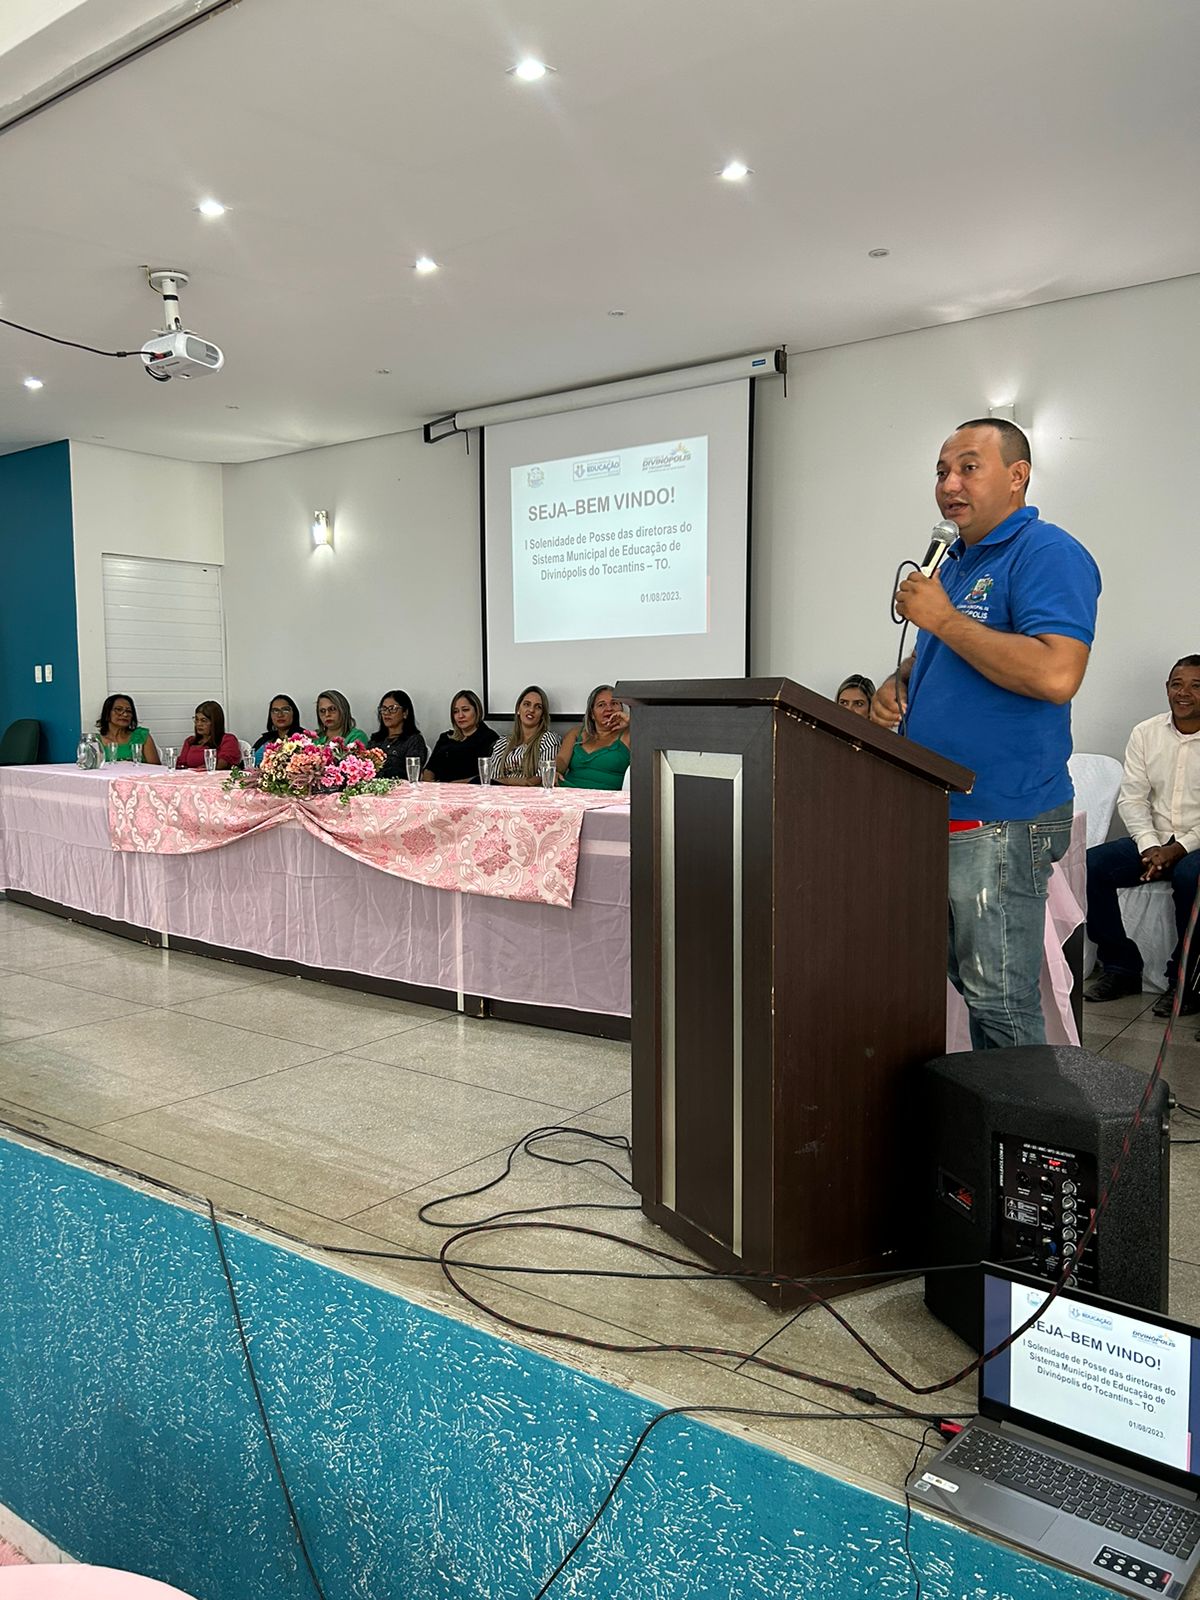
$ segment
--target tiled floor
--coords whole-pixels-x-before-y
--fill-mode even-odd
[[[602,1133],[629,1133],[629,1055],[625,1045],[499,1023],[483,1022],[186,955],[154,951],[0,900],[0,1119],[170,1184],[308,1241],[436,1255],[447,1232],[418,1220],[425,1202],[483,1185],[500,1173],[509,1146],[535,1127],[566,1124]],[[775,1313],[731,1285],[509,1274],[483,1270],[463,1274],[474,1296],[528,1329],[542,1330],[559,1358],[678,1402],[800,1412],[806,1420],[758,1417],[756,1431],[863,1478],[896,1488],[911,1465],[920,1428],[878,1413],[862,1424],[820,1420],[853,1405],[746,1357],[854,1382],[901,1401],[906,1397],[831,1318],[817,1309],[795,1316]],[[882,1287],[841,1300],[838,1308],[886,1358],[919,1384],[950,1375],[970,1359],[968,1349],[924,1310],[919,1280]],[[485,1194],[440,1209],[439,1220],[460,1225],[527,1206],[633,1205],[632,1191],[601,1166],[550,1166],[521,1155],[509,1180]],[[537,1227],[465,1239],[455,1253],[478,1263],[653,1271],[656,1263],[607,1241]],[[1200,1321],[1200,1148],[1199,1144],[1175,1151],[1172,1178],[1172,1312]],[[1139,1068],[1150,1068],[1161,1033],[1147,995],[1088,1010],[1086,1045]],[[462,1310],[436,1264],[366,1262],[349,1257],[341,1265]],[[636,1209],[557,1211],[561,1220],[677,1251]],[[1180,1101],[1200,1107],[1200,1048],[1191,1019],[1180,1025],[1166,1075]],[[576,1138],[557,1142],[558,1155],[604,1157],[626,1172],[628,1159]],[[969,1382],[937,1398],[938,1410],[971,1410],[974,1390]],[[704,1346],[703,1353],[641,1353],[627,1348],[649,1344]],[[548,1338],[556,1330],[616,1347],[601,1351]],[[1200,1139],[1200,1121],[1179,1114],[1174,1137]]]

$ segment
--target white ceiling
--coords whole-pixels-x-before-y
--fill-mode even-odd
[[[1191,0],[741,0],[247,0],[0,135],[0,315],[107,348],[137,348],[160,322],[141,264],[187,269],[184,322],[225,349],[224,373],[190,383],[152,384],[135,364],[59,349],[0,327],[0,451],[67,436],[187,459],[240,461],[405,429],[441,412],[787,342],[795,352],[1199,271],[1200,5]],[[558,72],[529,86],[505,73],[527,51],[544,57]],[[742,187],[713,176],[731,154],[755,169]],[[230,206],[226,217],[206,223],[193,208],[208,193]],[[411,262],[427,251],[442,268],[418,278]],[[46,382],[38,395],[21,387],[31,372]]]

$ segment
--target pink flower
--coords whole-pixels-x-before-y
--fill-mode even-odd
[[[333,790],[339,788],[342,782],[341,776],[335,767],[329,767],[319,780],[321,788],[327,790]]]

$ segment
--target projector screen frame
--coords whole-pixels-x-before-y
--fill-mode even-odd
[[[512,708],[493,706],[489,669],[488,630],[488,596],[486,506],[486,424],[478,428],[478,476],[480,563],[480,605],[482,696],[485,718],[512,718]],[[753,563],[753,497],[754,493],[756,378],[747,380],[747,430],[744,611],[745,625],[741,676],[750,676],[752,635]],[[551,718],[552,723],[580,724],[584,713],[582,705],[578,711],[555,712]]]

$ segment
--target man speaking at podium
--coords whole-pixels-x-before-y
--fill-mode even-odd
[[[949,975],[968,1007],[972,1044],[977,1050],[1046,1042],[1039,991],[1046,895],[1052,864],[1067,851],[1072,821],[1070,702],[1082,682],[1094,633],[1101,574],[1089,553],[1061,528],[1045,522],[1025,500],[1031,465],[1028,441],[1019,427],[998,418],[964,422],[943,444],[936,467],[936,504],[959,534],[933,577],[911,573],[896,592],[896,610],[920,630],[915,651],[876,693],[871,717],[976,772],[972,793],[950,796]]]

